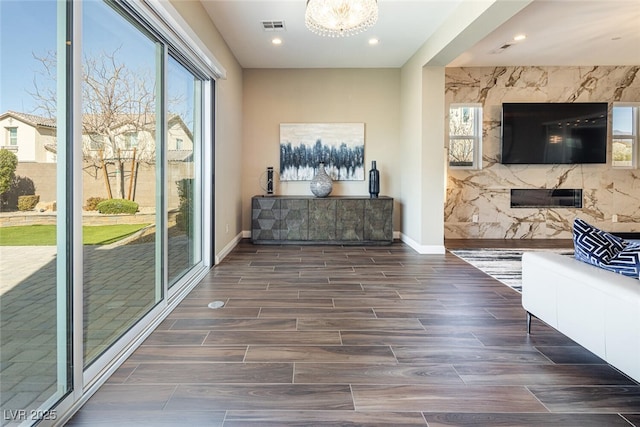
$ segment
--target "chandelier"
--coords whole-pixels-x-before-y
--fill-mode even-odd
[[[362,32],[366,30],[375,24],[378,18],[378,11],[377,0],[307,0],[305,19],[306,26],[313,32],[322,36],[335,37],[341,37],[353,35]]]

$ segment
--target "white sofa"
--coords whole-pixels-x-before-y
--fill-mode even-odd
[[[535,334],[535,323],[531,332],[531,316],[538,318],[592,352],[640,383],[640,280],[604,270],[567,256],[548,252],[524,252],[522,260],[522,304],[527,313],[529,333]]]

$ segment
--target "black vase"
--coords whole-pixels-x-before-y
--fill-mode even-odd
[[[369,173],[369,188],[370,198],[378,198],[379,193],[380,189],[380,183],[379,172],[376,168],[376,161],[372,161],[372,167]]]
[[[267,168],[267,194],[269,195],[273,195],[274,191],[274,170],[271,166]]]

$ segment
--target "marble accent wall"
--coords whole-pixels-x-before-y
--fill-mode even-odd
[[[508,67],[446,68],[446,92],[447,112],[450,103],[481,103],[483,107],[483,146],[481,170],[448,169],[445,215],[445,238],[539,239],[571,239],[571,225],[574,218],[579,217],[594,225],[613,231],[628,232],[640,232],[640,169],[612,169],[611,164],[611,136],[608,141],[607,164],[563,165],[500,165],[500,131],[501,103],[509,102],[609,102],[609,121],[613,102],[640,102],[640,66]],[[583,208],[510,208],[510,192],[511,188],[583,188]],[[613,214],[617,215],[618,222],[612,222]],[[477,222],[472,221],[477,214]]]

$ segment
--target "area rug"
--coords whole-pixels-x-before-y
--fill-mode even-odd
[[[557,253],[568,256],[573,256],[573,249],[461,249],[449,251],[453,254],[497,280],[519,292],[522,291],[522,271],[521,261],[523,252],[536,251],[544,251]]]

